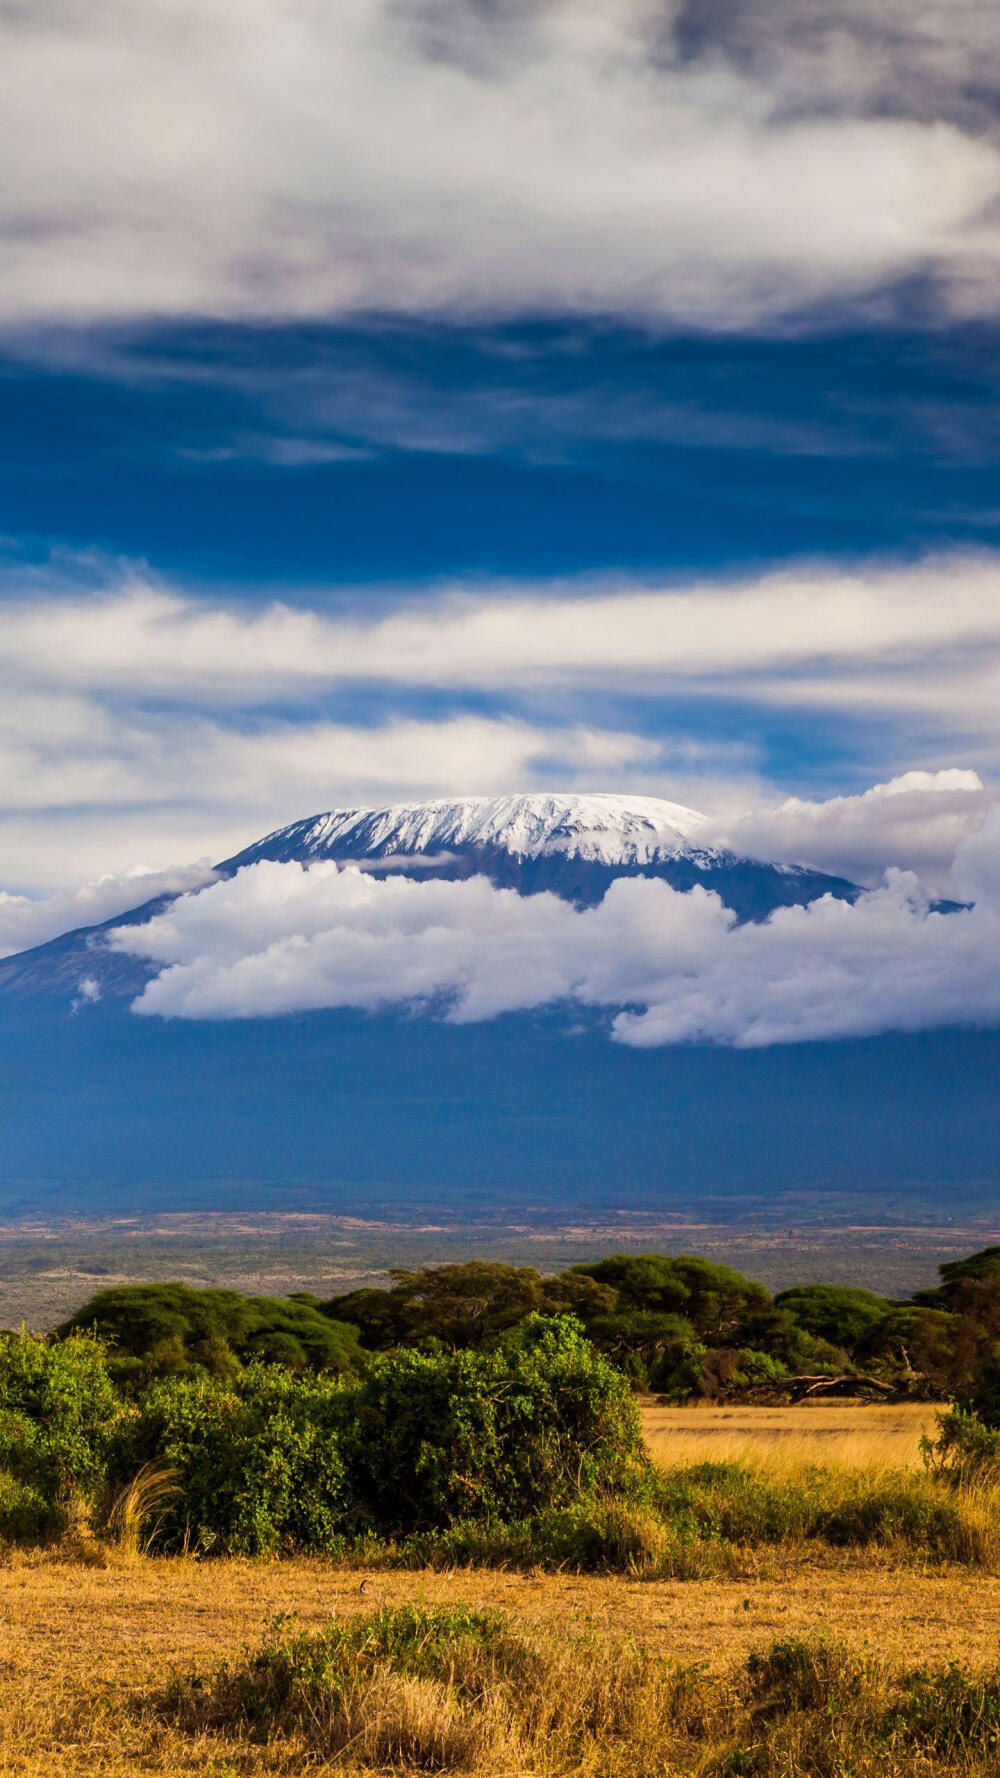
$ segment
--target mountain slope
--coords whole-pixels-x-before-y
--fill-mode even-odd
[[[356,865],[376,876],[395,873],[452,879],[483,875],[497,886],[528,894],[549,891],[581,907],[596,905],[616,878],[640,876],[662,879],[681,892],[699,885],[716,892],[741,920],[761,920],[781,906],[804,904],[826,894],[849,900],[858,893],[853,883],[802,867],[743,858],[701,840],[707,818],[690,809],[658,798],[593,795],[528,795],[450,800],[325,812],[278,830],[216,866],[224,878],[263,860],[311,864],[321,859]],[[107,935],[118,926],[142,924],[174,899],[165,895],[94,927],[81,928],[0,962],[0,1001],[54,1001],[65,1009],[82,996],[121,1003],[139,992],[156,967],[108,948]]]
[[[597,904],[612,881],[623,876],[657,877],[683,892],[698,884],[716,891],[741,919],[762,919],[779,906],[805,903],[827,893],[851,899],[858,889],[846,880],[797,866],[745,859],[700,839],[708,818],[689,808],[657,798],[592,795],[517,795],[394,805],[374,810],[353,809],[326,812],[272,833],[219,866],[226,873],[263,860],[313,862],[319,859],[360,863],[376,876],[390,871],[453,879],[478,874],[525,895],[548,890],[583,907]]]

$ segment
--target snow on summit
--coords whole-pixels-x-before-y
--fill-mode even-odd
[[[380,809],[330,811],[269,835],[258,848],[270,850],[276,840],[294,838],[295,854],[302,859],[349,853],[359,858],[444,853],[455,848],[525,859],[559,855],[612,865],[646,863],[694,850],[707,817],[685,806],[652,797],[593,794],[516,794],[399,804]]]

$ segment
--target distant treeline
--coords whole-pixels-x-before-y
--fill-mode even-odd
[[[728,1266],[698,1256],[616,1255],[545,1276],[535,1268],[482,1261],[392,1271],[386,1288],[363,1288],[325,1301],[302,1292],[284,1300],[166,1282],[101,1290],[57,1331],[56,1338],[91,1331],[107,1349],[111,1376],[119,1387],[141,1391],[157,1378],[201,1372],[225,1381],[256,1360],[295,1372],[361,1374],[374,1354],[405,1348],[432,1353],[491,1349],[531,1318],[574,1317],[590,1343],[634,1385],[676,1400],[737,1398],[775,1401],[834,1391],[963,1400],[1000,1388],[1000,1247],[989,1247],[967,1258],[941,1265],[939,1286],[896,1301],[858,1286],[811,1283],[772,1293]]]
[[[310,1551],[377,1561],[496,1561],[680,1575],[731,1570],[745,1547],[793,1540],[902,1549],[925,1559],[1000,1562],[1000,1249],[941,1267],[941,1285],[901,1304],[860,1289],[811,1284],[774,1295],[730,1268],[693,1256],[614,1256],[546,1277],[531,1268],[476,1262],[392,1273],[387,1288],[359,1290],[333,1299],[255,1297],[170,1283],[103,1290],[47,1340],[19,1331],[0,1336],[0,1546],[76,1535],[192,1555]],[[636,1385],[679,1399],[741,1394],[763,1400],[835,1387],[950,1399],[954,1405],[925,1451],[929,1474],[807,1476],[798,1484],[723,1462],[657,1472],[643,1445]]]

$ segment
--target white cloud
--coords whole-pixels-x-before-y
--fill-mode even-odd
[[[204,886],[213,876],[206,860],[184,867],[155,872],[139,865],[117,876],[105,876],[76,889],[60,891],[45,897],[31,898],[0,891],[0,956],[6,956],[37,945],[77,927],[96,925],[161,894],[187,892]]]
[[[361,311],[622,311],[727,326],[755,323],[819,301],[864,297],[910,275],[937,277],[954,307],[993,310],[997,238],[989,209],[1000,191],[1000,158],[983,116],[958,101],[988,67],[981,16],[967,6],[939,36],[952,61],[915,56],[924,23],[877,4],[893,26],[873,41],[872,16],[847,15],[824,57],[728,54],[724,35],[692,52],[684,5],[633,0],[543,0],[536,6],[473,7],[462,0],[295,0],[143,0],[62,0],[48,7],[7,6],[0,17],[0,64],[3,68],[0,314],[12,322],[189,314],[291,316]],[[901,114],[910,71],[928,65],[937,85],[914,87],[914,116]]]
[[[914,876],[895,871],[853,905],[825,898],[806,908],[781,909],[763,924],[738,926],[716,895],[697,889],[682,895],[659,881],[619,880],[598,907],[581,913],[550,895],[522,898],[478,878],[460,882],[376,880],[351,867],[264,863],[181,901],[144,927],[120,930],[115,947],[162,966],[134,1005],[142,1014],[200,1019],[269,1016],[333,1007],[409,1007],[464,1023],[563,1002],[610,1011],[614,1039],[635,1047],[704,1040],[743,1047],[1000,1020],[1000,912],[992,901],[949,915],[930,912]],[[972,850],[979,883],[993,888],[1000,879],[1000,829],[992,819]]]
[[[993,793],[982,785],[1000,766],[1000,557],[986,553],[839,569],[807,564],[751,578],[653,585],[607,575],[513,589],[501,583],[433,591],[261,606],[194,598],[100,561],[4,570],[0,657],[0,836],[8,888],[69,885],[144,858],[158,868],[178,858],[233,852],[268,828],[327,807],[515,789],[619,788],[665,795],[721,815],[717,836],[756,853],[801,859],[872,882],[889,863],[915,869],[943,889],[951,850]],[[762,777],[761,737],[769,712],[832,712],[862,771],[898,774],[914,760],[923,770],[827,803],[779,799]],[[657,698],[659,721],[685,728],[656,737],[630,731],[623,696],[644,728]],[[726,707],[725,740],[713,739]]]
[[[1000,669],[1000,556],[984,553],[931,557],[902,567],[874,561],[848,569],[809,563],[741,579],[654,584],[607,576],[514,588],[503,583],[412,596],[368,617],[303,605],[250,607],[187,597],[129,571],[98,592],[61,589],[59,580],[9,575],[0,642],[0,673],[16,674],[20,684],[199,700],[254,706],[285,696],[311,698],[325,686],[390,682],[416,688],[509,688],[510,684],[733,690],[772,703],[880,702],[891,710],[928,703],[932,714],[954,718],[963,707],[984,723]]]
[[[749,811],[734,819],[717,821],[707,831],[709,837],[747,856],[799,861],[865,883],[877,883],[888,867],[902,867],[918,873],[923,883],[940,894],[967,892],[954,874],[955,854],[982,825],[984,813],[1000,801],[1000,791],[984,785],[977,771],[952,768],[935,772],[911,771],[856,795],[835,796],[822,802],[790,797],[773,807]]]
[[[499,792],[553,778],[570,786],[586,787],[594,778],[643,788],[673,763],[681,780],[697,778],[699,761],[628,732],[454,713],[434,719],[388,717],[371,726],[324,720],[227,721],[187,710],[117,709],[98,700],[54,689],[44,696],[10,696],[0,703],[0,835],[8,884],[76,885],[82,874],[127,869],[137,853],[163,867],[179,856],[207,853],[217,862],[276,826],[332,806],[363,806],[436,795]],[[707,751],[709,771],[722,771],[728,758],[744,764],[745,754]]]
[[[807,1040],[839,1038],[953,1025],[990,1025],[1000,1022],[1000,917],[989,906],[950,914],[929,912],[913,875],[889,872],[884,888],[867,892],[854,906],[825,898],[805,908],[782,909],[765,925],[735,929],[698,974],[679,975],[639,1013],[624,1011],[615,1019],[615,1036],[638,1047],[701,1039],[747,1048]]]

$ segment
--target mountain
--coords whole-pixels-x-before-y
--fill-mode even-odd
[[[1000,1032],[947,1031],[744,1050],[685,1044],[641,1051],[610,1043],[605,1032],[543,1014],[513,1015],[475,1025],[337,1010],[230,1022],[136,1018],[126,1010],[150,968],[106,946],[108,930],[145,921],[169,904],[164,897],[0,963],[0,1213],[12,1217],[100,1213],[334,1210],[352,1217],[483,1220],[538,1216],[577,1222],[584,1206],[720,1218],[782,1210],[782,1227],[816,1216],[855,1224],[933,1216],[952,1220],[972,1199],[992,1215],[1000,1169],[1000,1130],[995,1085],[1000,1065]],[[223,877],[258,859],[341,859],[377,873],[464,875],[477,871],[527,893],[547,887],[579,904],[599,898],[615,876],[639,874],[712,887],[747,921],[789,901],[856,894],[851,884],[801,868],[740,858],[708,843],[706,821],[693,811],[653,799],[567,796],[479,799],[330,812],[279,830],[218,866]],[[69,1009],[84,979],[99,980],[101,999],[74,1018]]]
[[[382,809],[329,811],[275,831],[219,866],[226,873],[263,860],[311,862],[321,859],[360,863],[374,875],[396,872],[455,879],[480,873],[496,885],[526,894],[550,891],[583,907],[598,904],[612,881],[623,876],[657,877],[683,892],[699,884],[716,891],[741,919],[760,920],[780,906],[805,903],[827,893],[850,900],[859,892],[850,882],[800,866],[742,858],[703,839],[709,819],[695,810],[662,799],[596,794],[514,795],[393,805]]]
[[[717,893],[741,920],[761,920],[781,906],[805,904],[826,893],[849,900],[859,892],[851,882],[797,865],[742,858],[701,838],[708,825],[706,816],[678,804],[654,798],[566,794],[470,798],[324,812],[277,830],[215,867],[222,878],[264,860],[310,865],[321,859],[357,865],[372,875],[398,874],[453,879],[484,875],[496,886],[527,894],[549,891],[581,907],[598,904],[611,882],[620,877],[655,877],[684,892],[698,885]],[[144,923],[168,906],[173,896],[161,896],[99,925],[78,929],[0,962],[0,1000],[54,1000],[69,1008],[87,981],[105,1003],[135,996],[156,968],[107,947],[107,935],[116,928]]]

